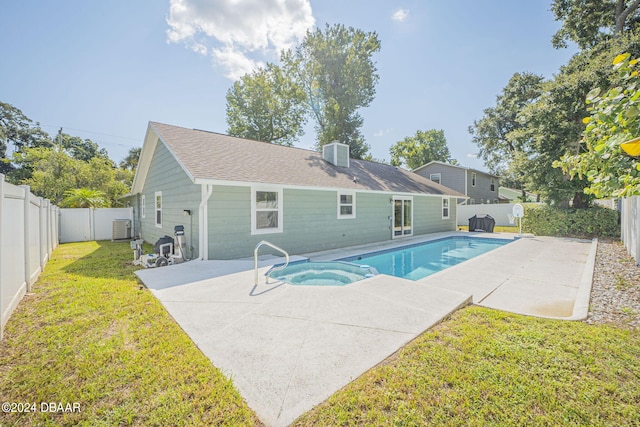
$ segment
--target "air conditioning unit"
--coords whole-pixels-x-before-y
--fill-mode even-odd
[[[113,221],[112,226],[112,241],[121,240],[127,240],[131,239],[131,220],[127,219],[118,219]]]

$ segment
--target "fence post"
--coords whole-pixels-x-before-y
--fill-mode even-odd
[[[30,265],[30,186],[26,185],[19,186],[24,189],[24,252],[25,274],[25,280],[27,287],[27,292],[31,291],[31,283],[30,276],[31,278]]]
[[[635,207],[634,211],[636,215],[634,216],[635,228],[632,232],[635,237],[636,246],[635,251],[635,262],[637,266],[640,266],[640,217],[639,219],[640,213],[640,196],[634,196],[631,200]]]
[[[43,235],[46,225],[46,221],[43,221],[43,218],[45,206],[45,199],[39,196],[38,225],[38,230],[39,240],[38,244],[39,262],[41,273],[44,269],[45,263],[43,241],[44,240],[46,245],[46,234]]]
[[[3,292],[2,288],[3,288],[1,273],[3,270],[3,254],[2,247],[3,235],[2,231],[3,217],[4,193],[4,180],[5,178],[3,174],[0,174],[0,342],[3,338],[4,320],[4,305],[2,296]]]

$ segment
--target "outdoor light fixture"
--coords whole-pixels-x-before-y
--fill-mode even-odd
[[[633,139],[625,142],[620,145],[621,148],[629,155],[633,157],[640,157],[640,137]]]
[[[187,209],[186,209],[184,210],[183,211],[183,216],[190,216],[191,214],[191,210]]]

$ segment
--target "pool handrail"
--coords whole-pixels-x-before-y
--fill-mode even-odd
[[[289,263],[289,254],[283,249],[265,240],[261,240],[256,246],[254,250],[254,283],[257,287],[258,283],[258,251],[261,246],[266,245],[284,254],[285,256],[285,264],[281,266],[273,268],[271,271],[278,271],[286,268]],[[268,284],[269,277],[266,275],[265,284]]]

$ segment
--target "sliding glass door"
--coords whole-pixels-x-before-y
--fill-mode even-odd
[[[406,236],[411,236],[413,233],[412,222],[413,224],[412,198],[408,197],[394,197],[393,202],[394,206],[393,225],[393,236],[394,238]]]

